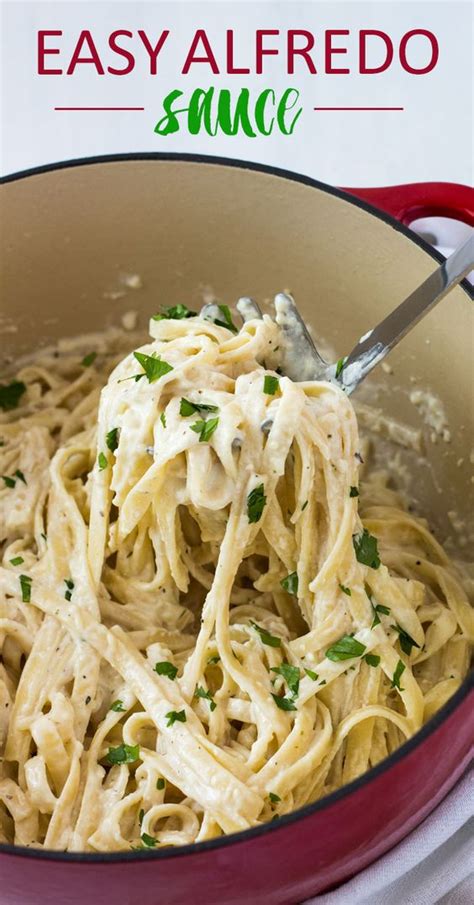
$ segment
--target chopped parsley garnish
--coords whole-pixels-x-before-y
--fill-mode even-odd
[[[162,313],[159,313],[152,316],[152,320],[159,321],[166,319],[173,319],[178,320],[196,316],[196,312],[188,309],[186,305],[180,303],[175,306],[166,307],[162,308]]]
[[[143,807],[139,812],[138,819],[139,825],[141,826],[145,813]]]
[[[217,664],[220,660],[220,656],[218,655],[216,655],[209,658],[208,657],[207,663],[210,665],[212,665]]]
[[[134,352],[134,356],[139,363],[143,367],[144,373],[150,383],[154,382],[161,377],[173,370],[173,367],[154,353],[150,356],[144,353]]]
[[[295,711],[297,708],[292,700],[286,697],[281,697],[277,695],[272,693],[271,695],[275,702],[278,708],[284,711]]]
[[[219,411],[218,406],[209,404],[194,403],[184,398],[181,398],[179,414],[183,417],[187,417],[195,413],[201,414],[203,412],[215,412]]]
[[[4,411],[14,410],[17,407],[22,396],[26,392],[26,387],[24,383],[19,381],[14,381],[9,384],[4,384],[0,385],[0,408]]]
[[[350,635],[345,635],[340,639],[326,651],[326,657],[335,662],[362,656],[366,650],[366,646]]]
[[[374,616],[371,626],[371,629],[375,628],[377,625],[381,624],[381,622],[379,614],[377,610],[377,607],[372,605]]]
[[[374,618],[371,627],[372,629],[381,623],[379,614],[390,615],[390,609],[383,605],[378,604],[374,606],[372,603],[372,607],[374,614]]]
[[[300,681],[300,671],[298,667],[293,666],[289,663],[283,662],[280,666],[271,668],[271,672],[281,675],[285,680],[289,690],[295,698],[298,694]]]
[[[164,411],[163,411],[160,416],[160,421],[164,429],[166,429],[166,416]]]
[[[157,781],[156,784],[156,789],[161,791],[162,790],[165,788],[165,781],[164,779],[160,777]]]
[[[31,593],[32,577],[22,574],[19,577],[22,595],[22,602],[31,602]]]
[[[119,428],[115,427],[110,430],[106,435],[106,444],[108,449],[113,453],[117,449],[119,440]]]
[[[277,803],[281,801],[281,798],[276,793],[270,792],[269,794],[269,798],[272,803]]]
[[[97,352],[92,352],[88,354],[82,359],[81,364],[84,367],[88,367],[92,365],[95,360],[97,356]]]
[[[17,566],[23,564],[24,560],[22,556],[18,556],[11,559],[10,562],[13,566]]]
[[[140,753],[140,749],[138,744],[133,746],[122,743],[122,744],[117,747],[109,747],[106,759],[108,763],[112,765],[123,764],[130,764],[135,762],[139,759]]]
[[[420,647],[408,633],[397,624],[390,626],[399,632],[399,636],[400,646],[403,652],[410,656],[413,647],[420,649]]]
[[[26,486],[27,484],[26,478],[23,473],[20,469],[17,469],[13,476],[2,476],[2,480],[4,481],[6,487],[10,488],[10,489],[14,488],[16,484],[16,480],[21,480]]]
[[[108,466],[108,461],[106,455],[102,452],[100,452],[98,456],[98,462],[99,470],[101,471],[105,470]]]
[[[123,701],[120,699],[116,699],[111,705],[109,709],[115,712],[125,712],[125,708],[123,706]]]
[[[197,410],[194,405],[194,404],[184,398],[182,398],[180,402],[180,408],[179,412],[182,417],[186,417],[193,414]]]
[[[141,840],[144,846],[148,848],[155,847],[157,844],[157,840],[152,836],[146,833],[142,833],[140,837]]]
[[[280,583],[282,588],[289,593],[296,596],[298,592],[298,576],[296,571],[287,575]]]
[[[251,620],[250,623],[251,625],[259,635],[261,639],[263,644],[272,647],[281,647],[281,639],[278,637],[272,635],[267,631],[257,624]]]
[[[360,496],[359,495],[359,491],[358,488],[354,486],[350,486],[350,490],[349,495],[351,498]]]
[[[367,664],[368,665],[372,667],[378,667],[380,663],[380,656],[371,654],[369,653],[364,656],[364,659]]]
[[[266,497],[264,491],[264,484],[262,483],[256,487],[248,494],[247,501],[247,514],[249,523],[257,523],[261,518],[266,502]]]
[[[267,374],[264,378],[264,383],[263,390],[264,394],[269,395],[274,395],[278,391],[279,387],[279,378]]]
[[[234,333],[238,332],[237,326],[233,323],[229,307],[226,305],[221,305],[217,305],[217,306],[222,315],[222,319],[216,318],[212,319],[215,324],[219,326],[225,327]]]
[[[200,420],[189,426],[195,433],[199,434],[199,442],[206,442],[211,438],[217,427],[220,419],[218,417],[212,418],[206,421]]]
[[[72,597],[72,592],[74,588],[74,583],[72,579],[65,579],[66,590],[64,595],[66,600],[70,601]]]
[[[301,511],[303,511],[305,510],[307,506],[309,501],[307,499],[303,504],[301,508]]]
[[[313,681],[317,681],[319,677],[317,673],[314,671],[310,669],[305,667],[304,670],[307,676]]]
[[[340,583],[339,586],[340,590],[345,594],[348,596],[351,596],[351,592],[350,588],[347,587]]]
[[[357,560],[361,563],[374,569],[378,569],[381,563],[378,552],[377,539],[373,536],[364,528],[362,534],[357,535],[353,535],[353,544]]]
[[[340,376],[342,372],[346,362],[346,358],[342,357],[337,361],[335,375],[335,376],[337,380]]]
[[[400,679],[406,667],[402,660],[398,660],[398,662],[392,679],[391,686],[393,688],[397,688],[400,692],[405,690],[400,687]]]
[[[155,353],[150,356],[144,353],[138,352],[132,353],[136,359],[143,368],[143,372],[139,374],[123,379],[119,382],[132,379],[136,382],[146,376],[150,384],[174,369],[172,366]]]
[[[175,665],[168,661],[160,661],[155,664],[154,671],[159,675],[167,676],[170,680],[174,680],[177,677],[178,669]]]
[[[178,711],[173,710],[165,714],[167,721],[167,727],[171,726],[176,722],[186,722],[186,714],[184,710]]]
[[[217,706],[210,692],[205,690],[202,686],[196,686],[194,697],[205,699],[209,701],[210,708],[211,712],[215,710]]]

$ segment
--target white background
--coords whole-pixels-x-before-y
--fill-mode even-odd
[[[216,0],[212,2],[83,2],[76,0],[26,2],[6,0],[2,4],[2,90],[0,167],[3,174],[45,163],[91,155],[135,151],[189,152],[238,157],[286,167],[338,185],[376,185],[425,180],[472,181],[472,8],[469,2],[316,2],[253,2]],[[185,130],[167,137],[155,135],[153,127],[162,114],[162,98],[175,87],[185,91],[187,98],[194,87],[248,87],[257,92],[270,85],[277,93],[292,85],[300,89],[304,111],[292,137],[275,133],[269,137],[190,136]],[[156,78],[147,74],[145,53],[139,55],[134,73],[124,77],[98,76],[92,67],[80,66],[72,77],[36,75],[36,31],[47,28],[64,30],[60,41],[61,55],[47,59],[66,68],[81,28],[90,28],[105,66],[124,63],[107,52],[107,35],[116,28],[145,29],[151,38],[167,27],[172,31],[161,54]],[[397,39],[410,28],[428,28],[438,36],[441,57],[435,71],[422,77],[404,73],[396,59],[388,72],[370,77],[357,74],[357,29],[378,27]],[[220,65],[224,68],[225,29],[235,28],[237,64],[254,66],[254,35],[256,28],[280,28],[281,37],[274,39],[282,55],[266,59],[263,76],[214,76],[207,66],[195,66],[187,77],[179,74],[195,29],[206,28]],[[308,75],[302,62],[295,76],[286,76],[285,33],[288,28],[306,28],[316,34],[315,61],[319,75]],[[324,28],[349,28],[347,62],[354,71],[349,75],[324,75],[322,53]],[[54,112],[54,105],[143,105],[146,112]],[[404,112],[313,112],[314,105],[404,105]]]

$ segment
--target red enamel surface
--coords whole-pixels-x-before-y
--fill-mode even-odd
[[[474,226],[474,189],[466,185],[450,183],[432,183],[428,182],[373,188],[347,188],[343,190],[389,214],[407,225],[419,218],[435,216],[453,218]]]
[[[209,905],[290,905],[338,884],[362,869],[398,842],[427,816],[452,787],[468,764],[472,745],[472,716],[474,695],[473,691],[435,731],[391,767],[334,803],[288,825],[274,828],[264,834],[220,847],[176,856],[157,861],[143,858],[138,861],[106,864],[65,862],[0,853],[0,899],[3,905],[82,905],[89,902],[105,905],[184,905],[204,901]]]

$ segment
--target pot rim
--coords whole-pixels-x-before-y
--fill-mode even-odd
[[[443,263],[447,258],[427,242],[410,228],[394,217],[376,206],[342,188],[325,183],[307,175],[283,168],[243,159],[213,155],[173,152],[144,152],[136,151],[67,159],[24,169],[0,177],[0,185],[12,183],[31,177],[61,170],[90,165],[138,161],[150,161],[207,164],[253,171],[271,175],[318,189],[349,203],[373,215],[404,235],[439,263]],[[467,293],[474,301],[474,287],[466,278],[458,283]]]
[[[110,864],[142,860],[144,854],[147,861],[162,861],[240,844],[268,833],[276,833],[298,821],[308,818],[353,794],[389,770],[418,748],[451,716],[474,689],[474,670],[471,670],[455,693],[423,727],[385,759],[348,784],[316,801],[279,818],[277,822],[270,822],[211,840],[158,850],[102,853],[88,852],[62,852],[0,843],[0,854],[50,861],[81,863]],[[412,241],[439,263],[445,261],[445,257],[409,228],[385,212],[341,189],[316,180],[311,177],[288,170],[255,162],[218,156],[182,153],[142,152],[128,152],[119,154],[100,155],[67,160],[26,169],[0,177],[0,185],[22,180],[32,176],[88,165],[136,161],[154,161],[216,165],[248,170],[278,177],[318,189],[360,208],[386,223]],[[459,284],[470,298],[474,300],[474,289],[466,279]]]

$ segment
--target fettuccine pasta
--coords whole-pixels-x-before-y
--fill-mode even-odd
[[[473,630],[472,611],[460,578],[424,521],[409,514],[384,477],[368,471],[360,484],[361,446],[354,409],[338,385],[324,382],[295,383],[278,372],[279,327],[267,316],[247,322],[237,333],[225,308],[218,324],[191,315],[183,305],[151,320],[152,341],[122,357],[127,335],[98,340],[92,353],[82,358],[74,344],[40,354],[0,387],[0,752],[0,841],[61,851],[146,851],[210,839],[268,822],[336,790],[385,758],[422,726],[459,686],[467,670]]]

